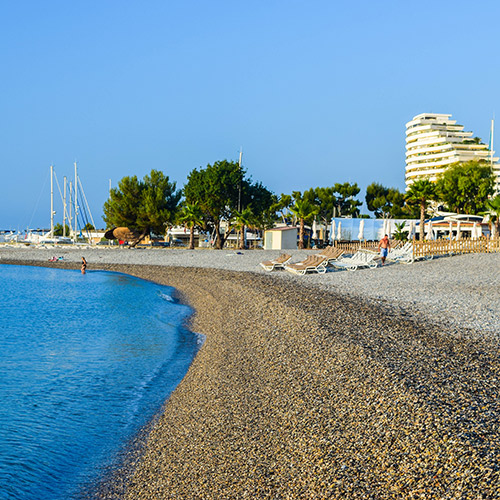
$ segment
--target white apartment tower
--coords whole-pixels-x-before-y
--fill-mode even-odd
[[[464,126],[457,124],[455,120],[451,120],[451,115],[447,114],[422,113],[416,116],[406,124],[406,171],[405,178],[407,191],[412,183],[420,179],[428,179],[435,182],[438,176],[443,173],[449,165],[457,162],[478,161],[482,160],[491,164],[496,177],[496,191],[498,192],[500,184],[500,164],[497,164],[498,158],[493,157],[494,151],[490,151],[487,145],[479,143],[472,139],[473,133],[464,131]]]

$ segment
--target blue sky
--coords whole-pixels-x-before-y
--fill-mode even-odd
[[[224,1],[57,1],[21,1],[0,3],[0,55],[3,69],[0,81],[0,159],[2,186],[0,201],[0,228],[48,227],[50,218],[49,166],[53,164],[60,183],[65,175],[71,178],[75,159],[96,224],[103,227],[102,210],[111,178],[113,187],[126,175],[144,176],[153,168],[162,170],[182,188],[190,170],[221,159],[237,160],[242,146],[244,166],[250,175],[277,194],[348,181],[359,183],[363,200],[366,186],[374,181],[404,189],[405,123],[421,112],[446,112],[488,143],[491,118],[499,109],[500,67],[498,63],[500,2],[488,1],[357,2],[273,0],[246,2]],[[62,218],[61,202],[56,201],[56,222]]]

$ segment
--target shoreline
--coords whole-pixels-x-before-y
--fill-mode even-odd
[[[117,485],[104,484],[97,498],[151,499],[176,498],[406,498],[425,494],[429,497],[496,497],[500,462],[500,435],[497,424],[500,412],[497,401],[500,367],[497,342],[473,334],[459,338],[436,323],[418,324],[414,319],[371,302],[322,289],[307,282],[285,280],[262,274],[207,269],[158,266],[98,264],[99,269],[122,272],[174,287],[183,301],[195,309],[189,327],[206,335],[206,342],[150,432],[125,494],[112,491]],[[79,268],[76,263],[63,263],[56,267]]]
[[[85,251],[90,270],[116,264],[129,265],[157,265],[168,268],[200,268],[213,270],[214,275],[224,270],[250,273],[261,276],[272,276],[273,280],[293,285],[306,286],[372,302],[373,307],[383,307],[391,314],[402,314],[421,322],[439,323],[453,335],[461,336],[464,328],[486,338],[495,338],[500,342],[500,273],[495,271],[500,268],[500,254],[470,254],[436,258],[431,261],[420,261],[410,265],[390,263],[382,268],[372,269],[362,269],[355,272],[332,270],[323,275],[313,274],[299,276],[283,271],[268,273],[261,268],[259,262],[277,257],[278,251],[252,250],[237,252],[231,251],[172,249],[113,249],[91,248]],[[37,261],[51,267],[59,267],[74,264],[80,266],[82,250],[64,247],[43,249],[31,247],[10,248],[0,246],[0,262]],[[290,252],[294,263],[310,255],[319,252],[295,250]],[[62,256],[62,262],[49,263],[49,257]]]

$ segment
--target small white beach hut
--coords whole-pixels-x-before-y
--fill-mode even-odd
[[[297,248],[297,242],[298,228],[294,226],[284,226],[270,229],[265,231],[264,236],[264,250],[272,250],[295,249]]]

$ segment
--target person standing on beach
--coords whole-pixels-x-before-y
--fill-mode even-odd
[[[86,273],[87,263],[86,259],[82,255],[82,260],[81,273],[84,274]]]
[[[386,258],[390,249],[390,242],[387,234],[385,234],[383,238],[380,241],[378,247],[380,251],[382,263],[383,266],[385,263]]]

